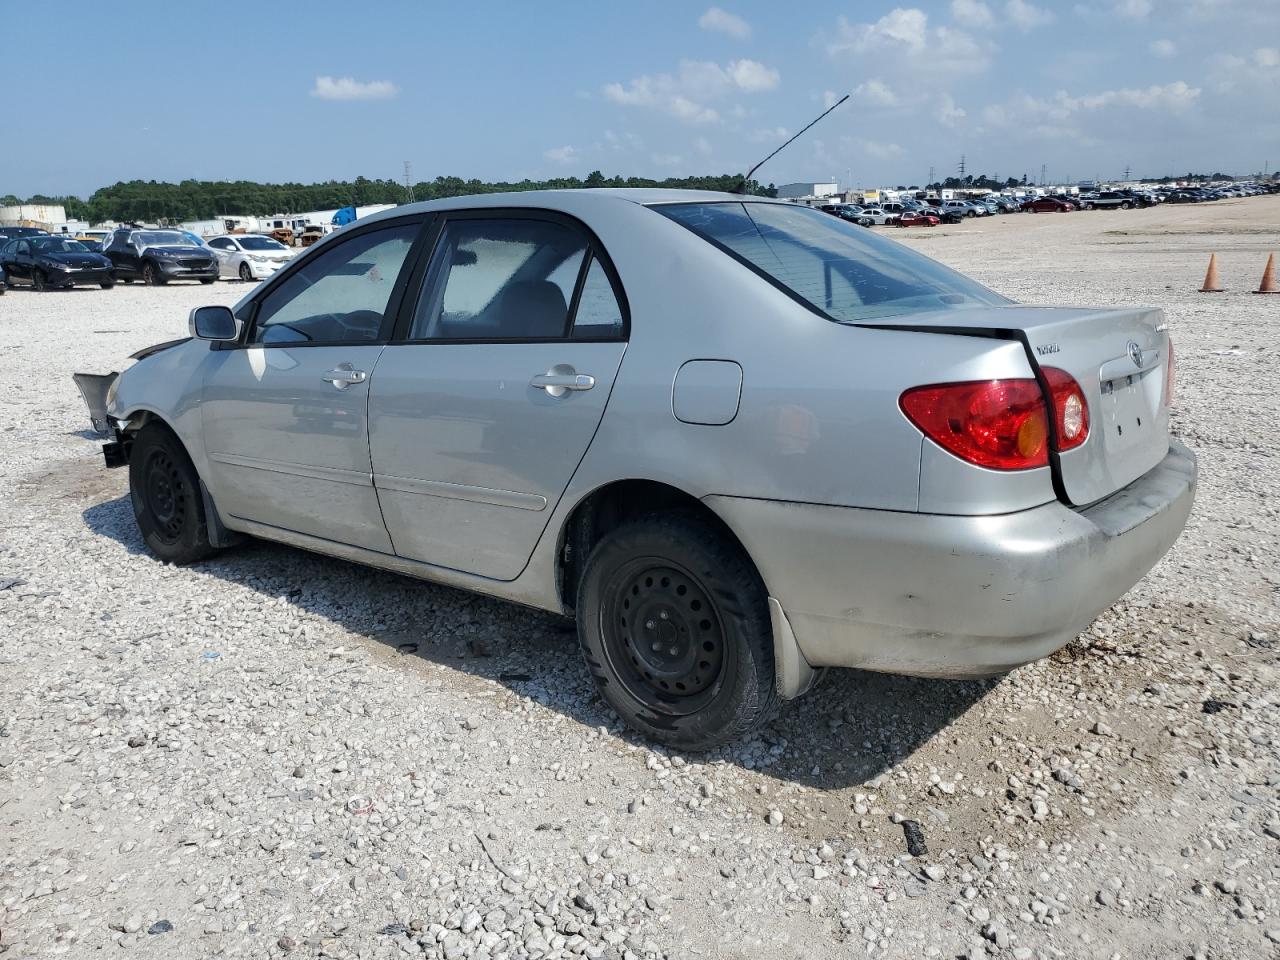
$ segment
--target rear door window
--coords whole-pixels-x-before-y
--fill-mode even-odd
[[[456,340],[511,341],[564,338],[567,334],[573,293],[588,249],[588,239],[580,230],[559,221],[498,217],[452,219],[445,223],[409,331],[410,340]]]

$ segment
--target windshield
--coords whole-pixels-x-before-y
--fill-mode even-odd
[[[246,250],[257,251],[275,251],[288,249],[283,244],[271,238],[259,236],[243,236],[239,238],[239,243],[242,248]]]
[[[199,246],[191,238],[179,232],[159,231],[140,231],[132,235],[132,241],[142,246]]]
[[[854,322],[927,310],[1004,305],[1012,302],[929,258],[840,219],[788,204],[726,202],[658,205],[653,208],[738,258],[834,321]]]
[[[50,237],[46,238],[36,237],[31,240],[31,246],[36,250],[48,253],[90,252],[87,247],[75,240]]]

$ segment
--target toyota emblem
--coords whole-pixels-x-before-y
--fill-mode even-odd
[[[1141,369],[1143,366],[1144,357],[1142,349],[1139,344],[1133,341],[1129,341],[1127,347],[1129,356],[1137,368]]]

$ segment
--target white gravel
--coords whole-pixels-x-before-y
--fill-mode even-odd
[[[240,283],[7,295],[0,299],[0,362],[5,402],[0,444],[0,948],[3,959],[132,954],[150,957],[770,957],[1237,958],[1275,956],[1280,940],[1280,770],[1277,761],[1277,349],[1280,297],[1250,296],[1280,227],[1280,196],[1142,211],[1005,217],[929,231],[890,233],[1029,303],[1157,304],[1167,308],[1179,357],[1175,432],[1201,455],[1200,495],[1189,529],[1167,560],[1065,652],[995,682],[947,683],[840,672],[755,739],[711,756],[680,757],[636,741],[593,696],[570,629],[552,616],[266,544],[249,545],[192,568],[164,567],[141,550],[121,471],[104,471],[70,372],[107,369],[134,349],[181,334],[191,305],[238,299]],[[1215,249],[1229,293],[1194,293]]]

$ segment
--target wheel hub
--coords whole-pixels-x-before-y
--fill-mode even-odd
[[[184,514],[184,503],[181,480],[173,463],[167,455],[157,451],[149,460],[146,476],[147,505],[158,526],[171,538],[180,535]]]
[[[707,593],[695,579],[676,567],[646,561],[623,572],[614,582],[616,590],[605,632],[613,660],[622,668],[620,673],[629,688],[647,700],[656,695],[664,702],[695,697],[709,689],[720,675],[724,662],[725,642],[721,622]]]

